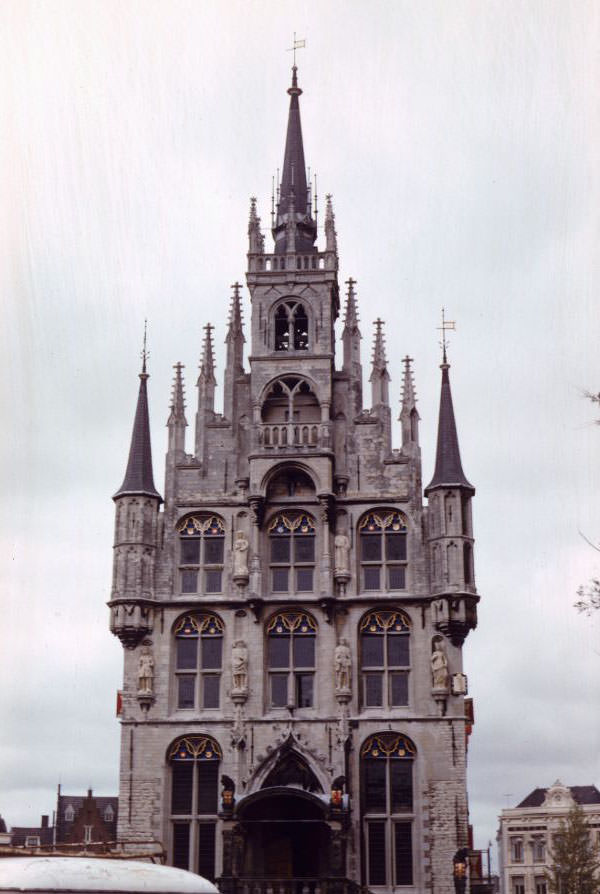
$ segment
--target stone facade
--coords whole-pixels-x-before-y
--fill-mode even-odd
[[[211,326],[205,329],[193,443],[187,438],[182,365],[177,363],[169,418],[164,502],[153,483],[144,361],[127,474],[117,494],[111,628],[125,646],[118,834],[136,846],[163,841],[170,862],[220,879],[223,890],[235,890],[238,879],[345,879],[377,889],[451,894],[453,855],[467,844],[466,745],[462,643],[476,623],[476,594],[472,565],[471,486],[462,472],[445,355],[436,466],[424,506],[416,402],[410,358],[404,360],[400,447],[392,447],[388,373],[382,321],[376,321],[370,378],[372,406],[364,408],[357,298],[353,279],[346,283],[341,365],[336,367],[334,323],[340,312],[337,236],[330,196],[325,207],[325,245],[316,249],[316,203],[305,177],[297,76],[294,68],[283,172],[272,223],[274,250],[267,254],[255,200],[250,205],[247,282],[251,303],[249,367],[245,367],[240,285],[233,286],[226,342],[223,414],[215,412],[216,381]]]
[[[567,787],[558,780],[547,789],[540,788],[533,790],[517,807],[502,810],[499,820],[499,827],[497,836],[501,894],[550,894],[550,888],[546,873],[552,864],[552,838],[559,830],[561,823],[566,821],[570,810],[579,804],[584,812],[594,846],[600,845],[600,793],[594,785]]]

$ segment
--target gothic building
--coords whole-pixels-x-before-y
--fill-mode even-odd
[[[294,66],[282,174],[272,218],[273,246],[267,249],[254,198],[250,205],[246,280],[251,304],[249,357],[245,366],[240,286],[233,286],[227,332],[222,414],[215,411],[216,378],[211,325],[205,329],[192,442],[188,441],[182,364],[176,364],[168,428],[164,499],[153,484],[145,359],[125,480],[114,497],[116,516],[110,626],[125,646],[118,832],[120,840],[141,844],[162,841],[170,863],[218,879],[223,892],[243,890],[249,879],[263,890],[301,878],[299,891],[350,890],[360,883],[375,891],[453,892],[453,857],[467,842],[465,688],[462,643],[476,622],[471,505],[474,490],[462,470],[445,353],[443,360],[436,463],[432,481],[422,490],[418,413],[410,358],[405,357],[401,404],[401,446],[392,447],[388,372],[382,321],[376,320],[370,374],[370,408],[363,405],[361,345],[355,282],[349,278],[344,302],[341,362],[336,363],[334,324],[340,313],[337,240],[331,197],[326,198],[323,245],[317,246],[317,207],[305,170],[297,74]]]

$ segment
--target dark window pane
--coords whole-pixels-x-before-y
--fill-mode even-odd
[[[222,571],[208,570],[206,573],[206,593],[217,593],[221,591],[221,583]]]
[[[222,658],[222,637],[203,637],[201,648],[201,667],[204,669],[220,669]]]
[[[217,537],[213,538],[207,537],[204,541],[204,565],[223,564],[224,542],[224,537]]]
[[[178,685],[178,708],[189,709],[194,707],[194,701],[195,675],[180,675],[177,677]]]
[[[381,561],[381,535],[377,534],[372,535],[362,534],[360,538],[361,546],[361,561]]]
[[[269,636],[268,641],[268,666],[271,668],[285,668],[289,667],[289,646],[290,640],[289,636]]]
[[[197,579],[198,575],[196,571],[181,571],[181,589],[182,593],[197,593]]]
[[[288,576],[289,568],[273,568],[273,591],[280,592],[288,592]]]
[[[301,635],[293,637],[293,663],[295,668],[310,668],[314,667],[315,640],[314,636],[306,635]]]
[[[385,823],[381,822],[369,822],[368,827],[368,885],[386,885],[386,862],[385,839]]]
[[[383,674],[381,673],[376,674],[370,673],[365,675],[365,703],[366,707],[377,706],[382,706],[383,702]]]
[[[409,666],[409,639],[408,635],[399,635],[389,634],[387,639],[388,651],[388,665],[395,667],[405,667]]]
[[[380,590],[380,567],[374,567],[364,566],[364,586],[365,590]]]
[[[203,690],[203,707],[207,709],[219,707],[219,687],[220,679],[219,675],[209,674],[211,675],[204,675],[202,680]]]
[[[412,855],[412,829],[410,823],[395,823],[394,829],[395,871],[395,881],[396,885],[413,885]]]
[[[190,824],[177,822],[173,824],[173,866],[177,868],[189,870],[189,838]]]
[[[201,760],[197,762],[198,786],[198,814],[215,814],[217,811],[218,793],[218,780],[219,760]]]
[[[386,792],[386,765],[387,761],[384,759],[365,759],[363,766],[364,777],[365,811],[373,813],[387,813]]]
[[[386,544],[386,559],[388,560],[401,561],[406,560],[407,555],[406,546],[406,534],[399,533],[385,534]]]
[[[289,535],[285,537],[271,537],[271,562],[278,563],[290,563],[290,540]]]
[[[392,566],[388,568],[389,584],[389,589],[395,590],[397,589],[405,589],[405,566]]]
[[[408,673],[392,673],[390,676],[390,704],[393,706],[401,706],[408,705]]]
[[[305,707],[312,707],[313,703],[313,674],[296,674],[296,706],[300,708]]]
[[[296,576],[297,586],[296,588],[297,592],[303,592],[312,591],[313,587],[313,568],[298,568],[296,571]]]
[[[197,638],[177,638],[176,642],[177,658],[177,669],[196,669],[197,663]]]
[[[382,667],[384,663],[384,653],[383,649],[384,643],[384,636],[376,634],[363,634],[361,638],[362,648],[362,667]]]
[[[314,562],[315,548],[315,540],[314,536],[311,535],[307,536],[296,536],[294,543],[295,562]]]
[[[175,761],[172,765],[172,791],[171,814],[191,814],[192,800],[193,761]]]
[[[215,878],[215,823],[199,823],[199,830],[198,855],[198,874],[213,882]]]
[[[288,678],[287,674],[271,674],[271,702],[273,707],[286,707],[288,702],[287,687],[287,682]]]
[[[181,545],[181,564],[199,564],[200,556],[200,539],[183,539],[180,541]]]
[[[392,759],[390,762],[390,782],[391,804],[391,813],[403,812],[412,810],[412,761],[406,760]]]

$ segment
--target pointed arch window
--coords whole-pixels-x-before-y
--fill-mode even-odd
[[[405,516],[397,510],[393,512],[369,512],[359,523],[361,582],[362,589],[368,591],[393,591],[406,589],[407,548],[407,524]]]
[[[222,644],[224,629],[223,620],[213,613],[194,613],[182,617],[175,627],[175,672],[176,704],[179,709],[219,709],[222,659]]]
[[[220,593],[222,589],[222,578],[224,555],[225,528],[222,520],[214,515],[194,515],[186,518],[178,525],[180,557],[180,586],[182,594],[205,594]]]
[[[313,584],[315,560],[315,537],[316,531],[314,521],[309,515],[302,513],[279,513],[271,521],[268,527],[271,580],[272,592],[290,593],[313,592]]]
[[[172,865],[195,872],[211,880],[215,879],[215,839],[218,804],[218,787],[219,769],[222,753],[220,746],[212,737],[203,735],[192,735],[182,737],[172,744],[167,755],[171,770]]]
[[[365,616],[360,624],[360,654],[363,707],[381,707],[390,708],[409,705],[410,642],[410,620],[406,614],[398,609],[388,611],[372,611]]]
[[[315,645],[317,625],[313,617],[307,613],[294,611],[279,612],[267,623],[267,653],[269,702],[271,707],[285,707],[308,708],[314,705]]]
[[[308,350],[309,344],[309,336],[308,332],[309,324],[307,312],[303,304],[295,301],[287,301],[279,305],[274,315],[274,345],[275,351],[286,351],[293,350],[297,351]]]
[[[416,751],[414,744],[407,736],[394,732],[385,732],[368,737],[361,750],[361,794],[366,862],[367,886],[397,886],[413,884],[413,829],[414,815],[413,792],[413,770]]]

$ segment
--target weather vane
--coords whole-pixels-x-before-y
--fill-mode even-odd
[[[143,348],[141,353],[141,357],[143,362],[142,373],[146,375],[146,365],[149,354],[147,350],[147,319],[144,319],[144,325]]]
[[[306,39],[298,40],[296,38],[296,32],[294,32],[293,37],[293,46],[286,51],[292,51],[294,55],[293,56],[293,66],[296,67],[296,50],[302,48],[306,47]]]
[[[447,364],[447,351],[448,343],[445,336],[447,331],[456,331],[456,325],[455,321],[445,320],[445,308],[442,306],[442,326],[437,328],[442,334],[442,339],[440,343],[443,353],[443,363]]]

